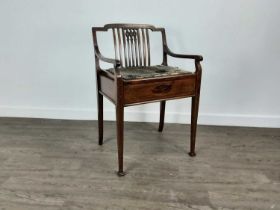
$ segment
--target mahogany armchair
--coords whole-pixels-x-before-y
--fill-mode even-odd
[[[163,131],[166,100],[192,97],[191,123],[190,146],[189,156],[195,156],[195,147],[197,123],[202,69],[200,63],[204,58],[199,55],[186,55],[173,53],[167,46],[166,36],[164,28],[157,28],[151,25],[141,24],[108,24],[103,27],[94,27],[92,28],[96,70],[98,111],[99,145],[103,145],[103,95],[116,105],[117,144],[118,150],[118,169],[117,173],[120,177],[125,175],[123,168],[123,157],[124,137],[123,133],[124,125],[124,107],[152,102],[160,102],[160,109],[159,132]],[[163,60],[161,65],[151,66],[150,57],[150,49],[149,32],[160,32],[162,36],[163,52]],[[111,30],[113,35],[115,54],[115,59],[107,58],[100,53],[97,40],[97,32],[106,32]],[[168,66],[167,55],[178,58],[193,59],[195,63],[195,72],[185,71],[179,68]],[[114,67],[110,69],[102,69],[100,66],[100,61],[111,63]]]

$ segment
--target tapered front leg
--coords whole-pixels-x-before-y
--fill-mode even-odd
[[[165,111],[165,109],[166,101],[161,101],[160,104],[160,119],[158,131],[161,132],[162,132],[164,125]]]
[[[117,134],[117,138],[118,156],[118,173],[117,171],[118,176],[124,176],[125,174],[125,172],[123,170],[123,154],[124,140],[123,136],[124,130],[124,107],[121,105],[117,105],[116,108],[116,120]]]
[[[196,92],[195,96],[192,97],[192,102],[191,121],[191,133],[190,146],[190,150],[189,155],[193,157],[194,156],[196,155],[195,150],[196,136],[197,124],[199,105],[200,91],[201,81],[202,69],[200,63],[201,62],[197,60],[195,61],[196,71]]]
[[[99,141],[99,145],[102,145],[103,143],[103,95],[99,93],[98,94],[97,98],[98,102],[98,129]]]
[[[194,156],[196,155],[195,150],[196,137],[197,123],[198,114],[199,100],[199,96],[195,96],[193,97],[192,98],[192,103],[191,120],[191,129],[190,146],[190,150],[189,154],[190,156]]]

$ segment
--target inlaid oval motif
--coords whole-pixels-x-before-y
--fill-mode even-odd
[[[172,86],[171,84],[164,84],[157,86],[151,91],[154,93],[165,93],[170,91]]]

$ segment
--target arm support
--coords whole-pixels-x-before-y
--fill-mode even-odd
[[[203,59],[204,58],[200,55],[193,55],[181,54],[173,53],[166,45],[165,50],[165,52],[169,55],[173,57],[180,58],[194,59],[196,61],[202,61]]]
[[[120,60],[108,58],[104,57],[100,52],[98,48],[95,48],[95,54],[98,59],[105,62],[110,63],[114,65],[114,71],[115,75],[117,78],[121,78],[121,74],[120,74],[118,66],[119,68],[121,64],[120,61]]]
[[[114,65],[115,76],[118,78],[119,77],[121,77],[118,67],[122,66],[121,65],[120,60],[108,58],[104,57],[100,52],[98,47],[97,40],[96,31],[106,31],[108,30],[101,27],[94,27],[92,28],[93,40],[95,54],[96,66],[97,69],[100,69],[99,63],[99,59],[100,60],[104,62],[110,63]]]
[[[120,65],[120,61],[118,60],[104,57],[100,52],[98,48],[95,49],[95,54],[99,60],[109,63],[113,64],[115,68],[119,67]]]

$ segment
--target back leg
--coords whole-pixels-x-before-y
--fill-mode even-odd
[[[98,98],[97,96],[98,104],[98,123],[99,139],[99,145],[102,145],[103,143],[103,95],[99,93],[98,94]]]
[[[160,119],[158,131],[161,132],[162,132],[164,125],[165,110],[166,101],[161,101],[160,104]]]

